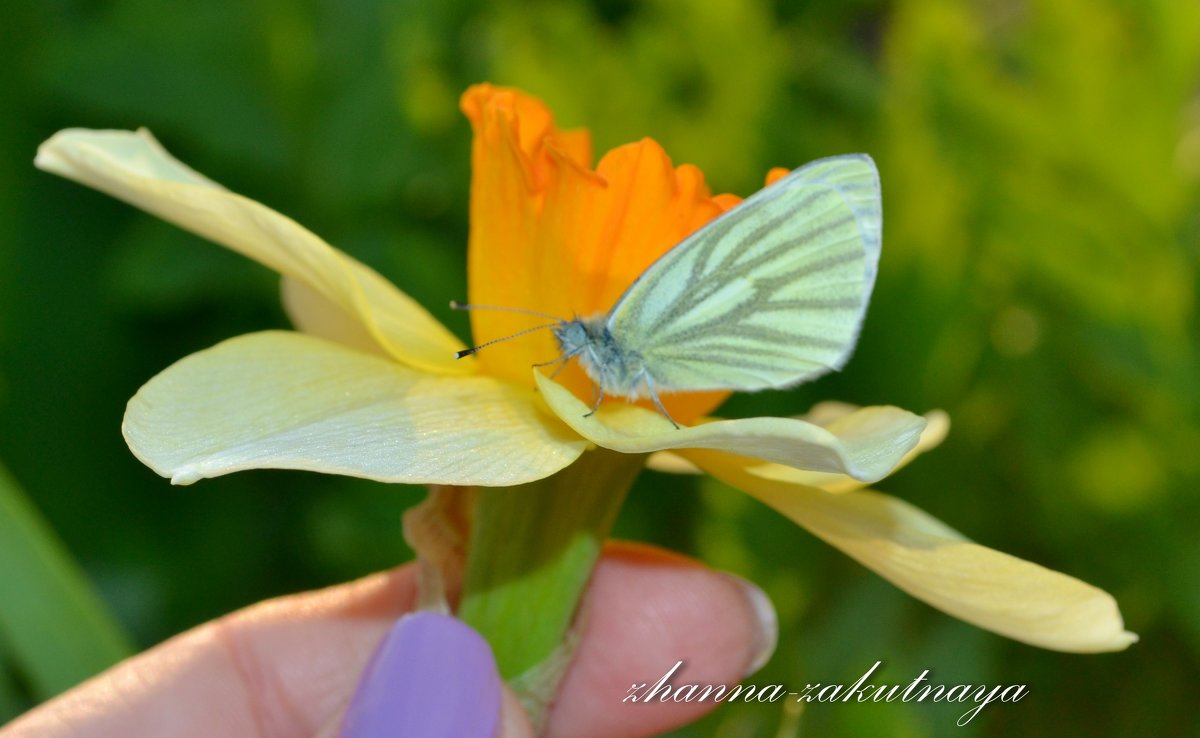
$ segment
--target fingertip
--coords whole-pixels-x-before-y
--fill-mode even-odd
[[[758,626],[757,637],[751,650],[752,657],[742,676],[749,676],[765,666],[773,655],[778,642],[778,617],[772,602],[763,590],[750,581],[732,573],[723,572],[741,591]]]
[[[736,576],[712,570],[693,560],[649,546],[623,543],[608,547],[592,581],[579,618],[581,645],[549,719],[546,734],[574,737],[651,735],[691,721],[715,706],[712,702],[626,701],[633,687],[654,684],[681,660],[684,664],[670,676],[673,683],[708,685],[734,684],[767,661],[778,636],[774,609],[761,589]]]

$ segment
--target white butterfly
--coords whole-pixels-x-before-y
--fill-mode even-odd
[[[881,247],[882,214],[878,171],[869,155],[855,154],[820,159],[805,165],[716,218],[665,253],[642,273],[608,312],[582,318],[563,320],[529,330],[550,327],[562,352],[557,364],[575,357],[599,390],[592,413],[606,394],[632,399],[650,397],[668,419],[659,392],[722,390],[750,391],[791,386],[844,366],[855,345],[874,284]],[[458,353],[463,357],[495,341]],[[463,309],[489,307],[451,304]]]

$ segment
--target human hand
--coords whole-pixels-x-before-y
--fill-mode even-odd
[[[412,610],[416,601],[416,568],[411,564],[344,585],[264,602],[195,628],[117,666],[0,729],[0,738],[210,738],[381,738],[385,735],[526,738],[533,734],[511,692],[502,687],[489,651],[478,636],[455,620],[427,614],[396,620]],[[688,683],[732,683],[759,667],[776,642],[774,615],[764,595],[745,582],[665,551],[632,544],[609,544],[583,601],[579,647],[542,734],[578,738],[624,738],[652,735],[692,721],[712,707],[712,703],[622,703],[632,683],[653,682],[679,660],[685,660]],[[347,718],[347,707],[373,651],[380,650]]]

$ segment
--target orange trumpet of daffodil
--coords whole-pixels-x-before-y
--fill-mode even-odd
[[[98,189],[265,264],[283,275],[284,305],[298,331],[269,331],[237,337],[182,359],[148,382],[129,403],[123,427],[129,446],[142,462],[179,485],[248,468],[293,468],[407,483],[508,486],[545,478],[569,466],[592,445],[651,457],[660,467],[704,470],[761,500],[917,597],[969,622],[1031,644],[1067,651],[1117,651],[1132,642],[1111,596],[1078,580],[978,545],[899,499],[860,489],[941,440],[948,422],[939,412],[923,418],[894,407],[819,406],[809,417],[720,420],[705,417],[723,398],[722,392],[663,397],[680,430],[654,410],[612,400],[586,419],[590,382],[572,365],[552,380],[530,367],[558,356],[552,337],[543,330],[456,361],[463,344],[419,305],[373,271],[274,210],[225,189],[171,157],[148,132],[68,130],[56,134],[39,149],[36,166]],[[469,301],[525,309],[566,317],[606,311],[633,279],[667,249],[740,199],[711,195],[698,169],[673,165],[656,142],[644,140],[611,151],[592,169],[588,133],[559,131],[542,102],[515,91],[480,85],[467,90],[461,105],[473,127]],[[526,315],[473,311],[474,342],[482,343],[537,325]]]

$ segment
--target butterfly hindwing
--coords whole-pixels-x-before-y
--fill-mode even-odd
[[[623,350],[639,354],[659,391],[750,390],[789,386],[842,366],[853,350],[873,285],[881,246],[881,210],[878,172],[869,156],[858,154],[821,159],[801,167],[703,227],[657,260],[635,281],[609,313],[608,328]]]

